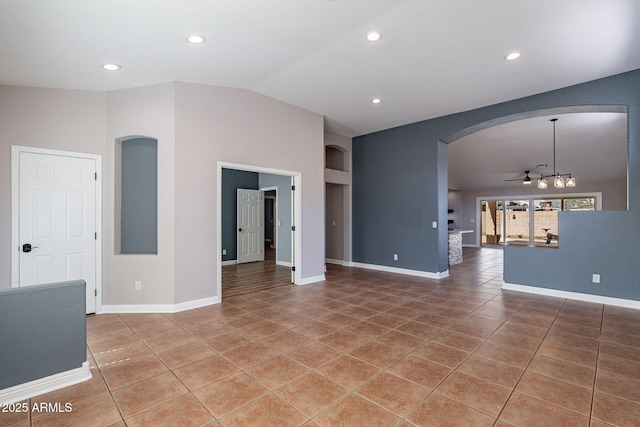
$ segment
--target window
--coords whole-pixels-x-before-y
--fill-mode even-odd
[[[481,200],[481,243],[490,245],[501,244],[543,247],[557,248],[559,239],[561,235],[559,228],[559,212],[564,211],[593,211],[599,209],[598,198],[590,195],[582,196],[561,197],[542,199],[501,200]]]
[[[505,244],[516,245],[521,245],[525,246],[529,245],[529,200],[510,200],[505,202],[505,218],[504,222],[505,226]]]

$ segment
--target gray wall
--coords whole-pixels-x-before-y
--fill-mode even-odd
[[[40,285],[0,290],[0,358],[0,389],[4,389],[70,370],[80,368],[87,359],[86,352],[85,281],[74,281],[48,285]]]
[[[277,210],[278,220],[281,224],[276,226],[277,261],[286,264],[290,263],[292,260],[291,254],[292,248],[291,242],[292,238],[291,228],[292,224],[291,212],[292,212],[291,186],[291,177],[279,175],[259,173],[259,188],[266,188],[277,187]]]
[[[121,214],[120,218],[121,230],[121,254],[157,254],[158,246],[157,220],[158,196],[158,151],[157,140],[149,138],[135,138],[122,141],[121,152]]]
[[[431,228],[432,221],[438,221],[438,146],[436,137],[431,144],[429,134],[433,132],[428,121],[391,129],[359,137],[353,139],[353,212],[353,262],[387,266],[431,272],[444,271],[438,269],[438,230]],[[398,261],[393,261],[393,254],[398,254]]]
[[[446,263],[446,226],[439,233],[431,228],[431,221],[440,218],[446,219],[447,201],[439,196],[448,189],[441,172],[446,172],[447,166],[438,155],[439,141],[451,142],[467,128],[508,116],[541,110],[575,106],[619,105],[628,106],[629,146],[629,211],[568,212],[560,214],[560,225],[564,234],[559,249],[516,247],[512,246],[505,248],[505,263],[504,280],[510,283],[528,285],[632,299],[640,299],[640,259],[635,248],[640,235],[640,69],[631,72],[474,110],[425,121],[355,138],[353,144],[353,197],[354,261],[366,263],[402,267],[431,272],[442,271],[442,265]],[[591,284],[591,273],[601,273],[602,285],[596,286]],[[397,250],[401,256],[395,264],[390,255]]]
[[[237,233],[236,229],[237,219],[237,188],[259,190],[259,173],[224,168],[222,171],[222,210],[221,214],[222,230],[222,249],[226,251],[226,255],[222,255],[222,261],[237,260]]]

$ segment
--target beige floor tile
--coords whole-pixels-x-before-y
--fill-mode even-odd
[[[173,399],[184,394],[189,390],[175,377],[173,373],[169,372],[114,391],[112,395],[122,414],[126,418],[130,417],[136,414]]]
[[[39,417],[33,418],[32,426],[37,427],[43,426],[44,427],[81,427],[90,426],[94,427],[110,426],[123,420],[109,392],[73,405],[69,412],[52,412],[44,414]]]
[[[495,420],[487,415],[460,403],[438,394],[434,393],[426,398],[424,402],[416,408],[406,419],[417,426],[472,426],[476,427],[492,426]]]
[[[291,382],[276,390],[275,393],[289,402],[296,408],[309,417],[313,417],[347,394],[349,390],[321,375],[311,372]]]
[[[238,368],[219,355],[215,355],[210,357],[174,370],[175,375],[191,390],[194,390],[238,372]]]
[[[515,390],[523,394],[534,397],[540,400],[557,405],[588,416],[590,414],[592,395],[592,387],[587,388],[566,382],[530,371],[526,371]]]
[[[461,372],[455,372],[448,376],[437,388],[436,392],[456,401],[464,404],[495,418],[497,417],[507,401],[510,395],[512,390]]]
[[[250,377],[240,372],[205,386],[193,392],[194,396],[218,419],[230,412],[250,402],[267,393],[268,390]]]
[[[623,399],[603,393],[596,392],[594,396],[593,411],[592,416],[596,419],[621,427],[633,427],[637,426],[640,419],[640,403],[635,402]]]
[[[350,390],[352,390],[379,373],[381,369],[351,356],[345,355],[337,358],[317,368],[316,371],[321,374]]]
[[[377,342],[369,342],[349,352],[350,355],[359,359],[365,362],[381,368],[385,368],[397,361],[406,354],[406,351],[399,350]]]
[[[272,394],[268,394],[225,416],[221,421],[224,426],[253,427],[289,427],[299,426],[308,421],[308,418],[287,403]]]
[[[126,360],[121,363],[111,365],[102,370],[103,377],[110,390],[116,390],[146,379],[154,377],[168,371],[168,369],[155,355],[151,355],[130,360]]]
[[[282,386],[309,372],[309,369],[300,363],[284,355],[278,355],[261,363],[245,370],[247,374],[268,388],[273,390]]]
[[[546,402],[541,401],[516,392],[512,395],[500,416],[500,420],[510,423],[517,426],[530,426],[551,427],[564,426],[587,427],[589,424],[589,417],[577,413]]]
[[[452,372],[452,368],[412,355],[408,355],[385,370],[385,371],[406,379],[429,389],[434,389],[439,384]]]
[[[179,397],[140,413],[126,420],[127,427],[146,427],[150,426],[159,427],[167,427],[182,426],[186,427],[212,426],[217,424],[214,417],[210,414],[194,396],[190,394],[186,394]]]
[[[385,372],[376,376],[357,389],[356,393],[383,407],[393,413],[403,418],[421,402],[432,390],[426,388],[400,377]]]
[[[401,418],[365,399],[356,395],[350,394],[316,417],[314,421],[320,425],[325,426],[375,427],[383,427],[396,425],[401,422]]]

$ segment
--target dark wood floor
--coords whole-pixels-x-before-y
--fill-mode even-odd
[[[265,246],[265,261],[222,266],[222,298],[227,298],[280,287],[293,286],[291,282],[291,268],[282,266],[276,264],[275,249]]]

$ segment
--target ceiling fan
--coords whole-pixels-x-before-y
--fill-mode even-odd
[[[525,171],[525,175],[523,178],[511,179],[507,179],[503,181],[520,181],[525,185],[531,185],[532,181],[532,179],[529,175],[530,171],[528,170]]]

